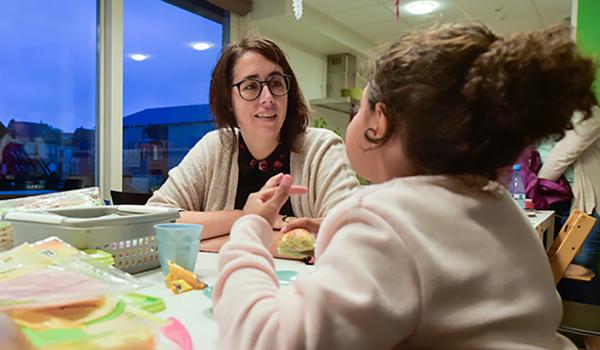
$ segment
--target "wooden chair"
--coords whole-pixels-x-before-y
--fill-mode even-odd
[[[549,260],[556,285],[563,278],[574,279],[584,281],[589,281],[595,277],[593,271],[579,265],[570,264],[580,249],[595,223],[596,219],[589,215],[578,210],[574,210],[569,217],[548,252]],[[599,349],[600,331],[600,306],[579,303],[568,301],[563,301],[563,318],[558,331],[572,340],[580,349]]]
[[[571,262],[580,249],[596,221],[595,218],[579,210],[573,210],[563,227],[561,229],[559,234],[555,239],[548,253],[550,263],[556,285],[563,278],[575,279],[588,281],[594,278],[594,273],[590,270],[582,266],[571,264]]]

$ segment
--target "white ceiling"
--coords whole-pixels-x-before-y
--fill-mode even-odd
[[[373,47],[392,40],[408,30],[453,21],[481,21],[497,33],[506,33],[542,27],[570,17],[572,0],[438,0],[440,6],[431,14],[420,16],[410,14],[403,7],[413,0],[400,0],[400,15],[396,20],[395,0],[303,0],[304,14],[300,20],[295,20],[292,13],[291,0],[254,0],[253,10],[249,15],[249,21],[261,31],[272,34],[315,52],[328,54],[349,51],[364,52]]]

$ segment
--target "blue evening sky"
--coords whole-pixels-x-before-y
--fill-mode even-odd
[[[12,0],[0,1],[0,121],[6,126],[11,118],[19,121],[42,122],[71,133],[77,127],[94,128],[96,104],[96,0]],[[207,103],[210,74],[221,49],[222,26],[214,22],[159,0],[124,0],[124,19],[123,112],[125,116],[148,108]],[[205,51],[195,51],[188,45],[196,41],[211,41],[215,46]],[[128,55],[134,53],[148,54],[150,59],[140,62],[132,61]]]

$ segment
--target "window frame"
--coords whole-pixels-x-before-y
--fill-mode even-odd
[[[100,194],[103,199],[110,199],[110,190],[122,191],[122,134],[123,58],[123,0],[98,0],[98,9],[97,68],[96,139],[96,183],[100,188]]]
[[[110,190],[122,191],[123,185],[123,25],[123,0],[98,0],[97,41],[97,83],[96,116],[96,183],[100,188],[101,197],[106,200],[111,198]],[[221,22],[223,26],[223,32],[222,45],[226,45],[230,39],[231,28],[230,13],[207,2],[203,3],[193,0],[161,0],[167,3],[207,18],[216,22]]]

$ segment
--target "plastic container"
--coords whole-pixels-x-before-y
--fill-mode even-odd
[[[516,163],[513,167],[513,172],[510,184],[509,185],[509,191],[512,197],[517,203],[519,207],[523,210],[525,210],[525,201],[526,199],[525,188],[521,173],[521,165]]]
[[[18,245],[27,242],[33,242],[55,236],[82,250],[87,249],[100,249],[113,255],[116,267],[128,272],[133,273],[155,268],[159,266],[156,238],[153,226],[159,223],[172,222],[179,217],[178,209],[135,205],[121,205],[87,208],[55,209],[40,211],[15,211],[4,214],[3,219],[11,223],[14,231],[14,244]]]

